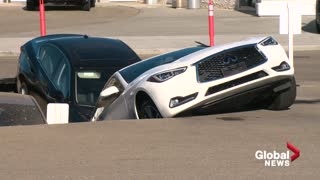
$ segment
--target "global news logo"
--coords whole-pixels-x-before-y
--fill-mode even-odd
[[[255,154],[256,159],[260,160],[264,160],[264,166],[269,167],[286,167],[290,166],[291,162],[292,162],[297,159],[300,155],[300,150],[289,143],[287,143],[287,147],[289,150],[285,152],[279,152],[275,151],[269,152],[261,150],[257,150]],[[294,154],[290,156],[290,151],[294,152],[292,153]]]

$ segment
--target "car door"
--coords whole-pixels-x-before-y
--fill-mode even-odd
[[[23,74],[24,77],[28,78],[28,80],[34,82],[35,76],[35,69],[34,64],[33,66],[31,62],[30,64],[30,60],[24,48],[21,48],[21,52],[19,58],[18,65],[17,74]]]
[[[51,102],[60,102],[61,99],[65,99],[69,98],[70,94],[70,86],[71,68],[69,62],[63,52],[53,45],[48,45],[48,44],[41,47],[39,53],[38,59],[41,66],[43,70],[43,78],[40,77],[40,82],[43,88],[43,92],[48,100]]]

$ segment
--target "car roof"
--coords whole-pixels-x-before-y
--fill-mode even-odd
[[[116,66],[123,67],[127,65],[140,60],[140,59],[133,50],[120,40],[115,39],[92,37],[86,35],[68,34],[57,34],[53,35],[50,35],[33,39],[32,44],[36,50],[41,44],[47,43],[55,45],[67,55],[71,65],[75,68],[80,67],[85,67],[89,68],[98,67]]]
[[[30,95],[25,95],[14,93],[10,93],[0,92],[0,113],[1,117],[0,122],[0,126],[25,125],[44,124],[46,121],[42,111],[41,110],[38,104],[33,97],[29,96]]]

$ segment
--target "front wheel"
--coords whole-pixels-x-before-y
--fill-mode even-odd
[[[320,33],[320,0],[317,0],[316,5],[316,17],[315,22],[316,28],[318,33]]]
[[[30,1],[32,0],[27,0],[26,4],[26,8],[28,11],[32,11],[35,10],[35,6],[34,2]]]
[[[95,7],[96,5],[96,0],[91,0],[91,7]]]
[[[87,3],[86,1],[82,7],[83,10],[86,11],[90,11],[91,5],[91,0],[88,0]]]
[[[285,110],[289,108],[295,101],[296,97],[296,83],[295,78],[293,78],[290,83],[291,83],[291,85],[290,87],[279,94],[276,95],[273,100],[271,104],[268,109],[273,110]]]
[[[139,105],[138,106],[138,113],[139,119],[153,119],[162,118],[162,116],[158,109],[154,103],[151,99],[146,99]]]
[[[28,95],[29,93],[28,87],[27,86],[25,82],[18,82],[17,87],[18,94],[19,93],[24,95]]]

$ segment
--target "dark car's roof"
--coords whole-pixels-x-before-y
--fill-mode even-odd
[[[58,47],[69,57],[71,65],[75,67],[86,67],[88,68],[93,67],[97,67],[116,66],[123,67],[127,65],[140,60],[140,59],[133,50],[130,49],[126,44],[119,40],[113,39],[93,37],[89,37],[85,35],[67,34],[59,34],[55,35],[50,35],[33,39],[32,42],[34,49],[37,49],[39,45],[45,43],[49,43],[54,45]]]

